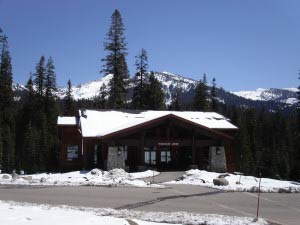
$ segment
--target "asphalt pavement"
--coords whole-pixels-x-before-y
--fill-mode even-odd
[[[121,187],[100,187],[90,186],[68,187],[31,187],[17,186],[0,186],[0,200],[10,200],[20,202],[26,202],[42,204],[61,205],[92,207],[106,207],[118,209],[127,209],[143,211],[159,211],[168,212],[183,211],[199,213],[210,213],[234,216],[247,216],[256,217],[257,193],[235,192],[227,192],[198,186],[188,185],[168,185],[168,188],[163,189],[159,188],[143,188]],[[260,216],[276,223],[286,225],[300,225],[300,194],[261,193],[261,199]]]

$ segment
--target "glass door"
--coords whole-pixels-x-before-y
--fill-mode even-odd
[[[157,156],[159,160],[158,165],[159,168],[165,170],[174,170],[178,169],[177,166],[177,165],[179,161],[179,157],[178,144],[176,143],[165,143],[163,144],[158,144],[158,150],[159,148],[158,155],[159,156]]]

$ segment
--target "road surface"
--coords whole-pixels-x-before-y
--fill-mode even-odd
[[[129,209],[143,211],[162,211],[166,212],[179,211],[185,211],[199,213],[213,213],[234,216],[249,216],[256,217],[257,194],[253,193],[231,192],[225,192],[213,189],[198,186],[186,185],[169,185],[167,189],[151,188],[110,187],[79,186],[81,187],[42,187],[0,186],[0,200],[10,200],[14,201],[58,205],[64,204],[65,205],[91,207],[108,207],[118,209]],[[287,225],[300,225],[300,194],[291,194],[261,193],[261,207],[260,216],[276,223]]]

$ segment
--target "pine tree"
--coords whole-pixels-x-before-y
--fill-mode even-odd
[[[2,128],[0,125],[0,170],[2,170],[3,160],[3,148],[2,133]],[[1,121],[0,123],[1,125]]]
[[[247,175],[252,174],[253,170],[253,157],[250,145],[250,139],[248,133],[246,129],[239,131],[241,132],[240,136],[241,140],[240,145],[241,151],[240,149],[241,155],[241,166],[242,172],[243,172]]]
[[[75,112],[75,108],[74,101],[72,94],[72,87],[71,80],[68,80],[67,85],[66,95],[64,99],[64,115],[67,116],[73,116]]]
[[[247,124],[247,120],[246,114],[243,109],[243,111],[239,111],[238,119],[237,120],[237,124],[239,128],[240,129],[238,133],[236,143],[237,143],[236,150],[237,156],[236,158],[240,165],[240,168],[242,172],[248,175],[254,175],[253,172],[254,167],[253,158],[253,154],[251,148],[251,140],[248,129]]]
[[[37,119],[37,115],[40,110],[36,110],[36,96],[34,91],[33,86],[32,76],[31,75],[26,85],[27,90],[28,90],[24,98],[24,103],[23,107],[21,111],[21,124],[23,132],[18,135],[20,135],[19,139],[22,142],[19,156],[20,158],[19,160],[21,168],[28,172],[36,172],[38,167],[37,166],[37,159],[36,155],[38,154],[37,143],[37,134],[38,133],[34,132],[36,124],[38,123]]]
[[[180,88],[176,88],[175,92],[172,96],[172,100],[170,105],[169,108],[170,110],[181,111],[185,108],[184,107],[182,97],[182,90]]]
[[[47,128],[47,123],[46,116],[43,112],[41,115],[41,117],[40,126],[38,130],[38,152],[37,156],[38,156],[37,160],[38,168],[40,171],[45,171],[47,167],[47,163],[49,163],[50,149],[51,147],[49,143],[48,133]]]
[[[56,125],[57,124],[53,122],[57,120],[56,119],[58,114],[57,106],[55,100],[55,93],[57,89],[56,84],[56,78],[55,69],[53,61],[54,60],[50,57],[47,62],[45,70],[46,74],[45,83],[44,82],[45,92],[44,103],[47,120],[48,125],[50,125],[50,131],[54,131],[51,129],[55,129]]]
[[[35,122],[31,125],[36,125],[36,114],[41,110],[37,110],[36,101],[36,97],[35,92],[33,86],[33,82],[31,74],[30,77],[26,85],[27,91],[27,92],[24,98],[24,103],[22,111],[22,120],[25,125],[24,127],[26,127],[29,122]]]
[[[216,80],[214,77],[212,81],[211,96],[211,110],[215,112],[218,112],[218,104],[216,92]]]
[[[32,173],[38,171],[37,158],[38,153],[37,144],[37,137],[38,135],[35,129],[32,125],[31,121],[29,121],[28,125],[27,125],[25,134],[24,135],[23,153],[22,157],[23,159],[22,168],[26,171],[30,173]]]
[[[8,48],[7,37],[3,35],[2,41],[1,39],[2,45],[1,55],[0,76],[0,120],[2,128],[2,164],[4,171],[11,171],[15,166],[15,118],[14,103],[12,85],[12,70],[11,59],[10,54]]]
[[[3,162],[2,161],[3,151],[2,134],[2,113],[3,113],[2,111],[3,109],[1,104],[0,109],[0,170],[2,170],[2,166]],[[2,30],[0,27],[0,38],[1,50],[3,47],[4,35]],[[1,89],[0,91],[0,98],[3,98],[2,95]],[[2,56],[0,59],[0,65],[3,63],[1,63],[2,61]]]
[[[45,85],[45,99],[44,97],[45,112],[46,120],[44,125],[42,122],[41,133],[44,136],[41,136],[41,143],[45,144],[45,149],[43,159],[44,157],[44,163],[47,170],[53,170],[53,168],[57,162],[58,154],[58,147],[57,149],[58,142],[56,124],[58,113],[57,102],[56,104],[55,97],[56,99],[55,93],[57,89],[56,84],[56,78],[55,67],[52,58],[50,57],[47,62],[46,69],[46,77],[44,87]],[[43,151],[43,149],[40,150]]]
[[[40,101],[43,101],[40,99],[44,96],[44,92],[45,88],[44,86],[46,77],[45,58],[46,57],[42,56],[41,57],[39,61],[36,66],[36,73],[34,74],[35,76],[34,83],[36,86],[38,96]]]
[[[135,86],[133,90],[133,94],[132,103],[134,109],[144,109],[145,107],[145,102],[144,104],[145,98],[145,77],[148,67],[148,60],[147,53],[145,49],[141,49],[141,51],[136,57],[136,64],[135,62],[136,69],[135,82]]]
[[[162,88],[162,84],[156,79],[153,72],[151,72],[149,78],[149,83],[146,87],[146,95],[147,97],[145,101],[146,109],[153,110],[161,110],[165,108],[164,97],[164,93]]]
[[[46,77],[45,80],[45,85],[44,83],[45,89],[45,95],[46,99],[49,99],[53,97],[55,92],[57,89],[56,84],[56,80],[55,67],[53,61],[54,60],[50,57],[47,62],[45,70]]]
[[[297,143],[295,151],[295,160],[293,168],[293,172],[292,176],[295,180],[296,179],[300,180],[300,143],[300,85],[298,85],[297,99],[298,99],[296,107],[296,114],[297,120],[296,118],[297,123],[296,132],[296,143]],[[300,81],[300,71],[299,69],[299,74],[298,78]]]
[[[108,50],[108,54],[103,60],[105,64],[102,71],[105,75],[112,74],[114,75],[110,82],[109,105],[112,108],[124,108],[126,104],[127,96],[127,88],[129,81],[129,75],[125,57],[126,57],[127,53],[126,43],[124,33],[124,27],[123,23],[122,18],[118,10],[115,10],[111,18],[111,25],[107,34],[107,42],[104,43],[104,47],[107,52]]]
[[[203,78],[204,79],[200,80],[195,89],[195,95],[193,101],[193,109],[199,111],[207,111],[208,109],[208,92],[206,75],[204,72]]]
[[[106,97],[107,99],[106,85],[103,83],[100,88],[99,93],[99,95],[97,99],[97,108],[104,109],[105,109],[107,105],[107,101]]]

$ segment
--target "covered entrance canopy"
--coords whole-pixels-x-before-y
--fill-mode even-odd
[[[227,169],[233,167],[234,160],[232,148],[232,144],[234,132],[237,128],[233,125],[224,117],[216,113],[192,112],[152,111],[103,111],[85,110],[79,112],[79,118],[78,123],[82,137],[82,162],[85,167],[99,167],[105,169],[118,160],[124,160],[124,165],[127,169],[134,170],[143,170],[149,167],[154,167],[160,170],[175,170],[192,168],[211,169],[212,158],[211,154],[212,148],[217,152],[216,148],[224,152],[224,159],[226,150],[226,159],[219,163],[226,164]],[[111,156],[114,150],[118,156]]]

